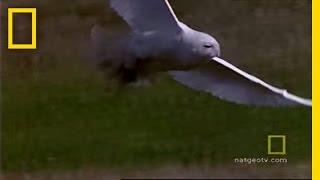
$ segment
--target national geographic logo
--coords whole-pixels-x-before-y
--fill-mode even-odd
[[[284,135],[268,135],[268,155],[286,155],[286,136]]]
[[[267,146],[266,151],[268,156],[273,156],[271,157],[238,157],[234,158],[234,163],[243,164],[253,164],[272,163],[287,163],[288,161],[286,157],[282,157],[286,155],[287,155],[286,137],[285,135],[268,135],[267,138]]]

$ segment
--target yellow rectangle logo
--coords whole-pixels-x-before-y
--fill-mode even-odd
[[[36,8],[8,8],[8,49],[35,49],[37,48],[36,41],[36,12],[37,14]],[[14,21],[13,14],[15,13],[31,13],[32,15],[32,40],[31,44],[14,44],[13,41],[13,25]]]
[[[286,155],[286,136],[284,135],[268,135],[268,155]],[[273,149],[272,151],[272,141],[275,139],[280,139],[281,141],[281,145],[279,149],[279,150],[274,151]]]

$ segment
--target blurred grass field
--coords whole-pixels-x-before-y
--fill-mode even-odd
[[[103,20],[112,28],[123,21],[107,9],[103,1],[62,1],[57,4],[53,1],[39,2],[29,0],[2,4],[2,8],[17,6],[38,6],[39,18],[39,47],[37,51],[8,51],[3,46],[1,59],[2,75],[2,132],[2,169],[6,172],[30,171],[52,169],[75,169],[87,167],[99,167],[104,168],[146,166],[153,166],[165,164],[181,164],[185,165],[204,164],[216,165],[232,164],[235,157],[267,157],[267,134],[283,134],[287,136],[287,159],[290,166],[311,161],[311,109],[303,107],[285,108],[250,107],[232,104],[218,99],[208,94],[193,91],[174,82],[163,72],[151,87],[139,88],[127,88],[116,94],[107,93],[105,89],[106,85],[102,74],[93,68],[88,60],[89,38],[90,27],[97,22]],[[311,1],[305,0],[265,1],[252,1],[244,0],[232,1],[222,0],[218,1],[204,0],[200,2],[176,0],[171,2],[181,20],[192,26],[213,34],[221,43],[223,56],[240,67],[276,85],[288,88],[292,93],[311,98]],[[2,16],[3,24],[6,24],[5,12]],[[6,26],[2,26],[1,32],[6,32]],[[6,33],[1,33],[4,40]]]

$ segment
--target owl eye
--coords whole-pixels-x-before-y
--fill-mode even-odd
[[[208,48],[212,48],[214,46],[210,44],[207,44],[202,47]]]

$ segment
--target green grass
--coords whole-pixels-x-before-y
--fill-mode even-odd
[[[232,163],[234,157],[267,157],[267,134],[287,134],[289,164],[299,161],[309,161],[311,154],[311,132],[311,110],[307,108],[258,108],[236,105],[225,102],[213,97],[208,94],[195,92],[181,86],[164,76],[150,88],[127,89],[118,94],[112,95],[105,92],[102,78],[96,73],[91,74],[87,69],[77,67],[72,69],[68,72],[64,70],[58,70],[29,74],[17,73],[14,78],[12,74],[3,83],[3,106],[2,137],[3,167],[5,171],[33,170],[46,169],[70,169],[90,166],[97,167],[117,167],[142,165],[155,165],[165,163],[181,163],[185,164],[206,162],[211,164]]]

